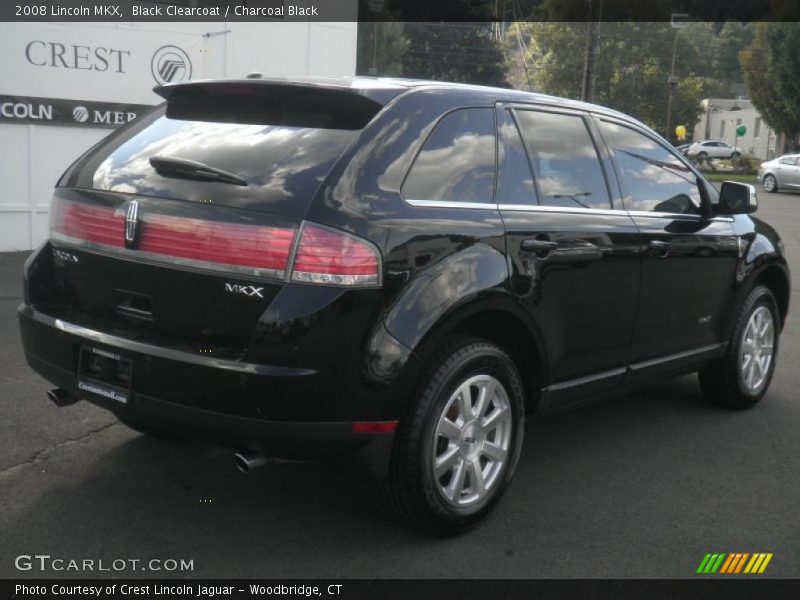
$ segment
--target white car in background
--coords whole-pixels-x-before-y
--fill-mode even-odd
[[[705,140],[697,142],[691,145],[686,152],[686,156],[702,158],[721,158],[728,159],[740,156],[742,154],[724,141]]]
[[[781,189],[792,190],[800,190],[800,155],[796,154],[784,155],[767,162],[761,163],[758,173],[758,180],[762,182],[763,189],[767,192],[776,192]]]

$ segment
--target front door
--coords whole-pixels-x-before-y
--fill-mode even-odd
[[[714,355],[724,335],[720,326],[722,308],[729,304],[734,293],[734,281],[739,248],[730,217],[705,217],[696,173],[678,154],[644,131],[611,119],[598,119],[598,126],[613,156],[626,207],[641,233],[642,271],[641,294],[632,347],[635,357],[631,377],[635,379],[678,368],[683,364]]]

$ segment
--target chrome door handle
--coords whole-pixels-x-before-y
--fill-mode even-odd
[[[558,243],[554,241],[533,239],[526,239],[521,242],[521,248],[523,251],[546,252],[551,252],[558,248]]]

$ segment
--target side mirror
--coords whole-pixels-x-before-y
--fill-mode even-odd
[[[757,210],[758,206],[755,187],[751,185],[732,181],[726,181],[721,184],[719,197],[719,201],[716,212],[720,214],[728,215],[753,213]]]

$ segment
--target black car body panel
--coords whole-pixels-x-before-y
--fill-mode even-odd
[[[285,269],[235,269],[235,245],[185,238],[201,245],[198,261],[153,233],[149,243],[172,254],[146,253],[135,242],[77,244],[56,234],[25,265],[25,300],[19,311],[25,354],[32,367],[60,388],[116,412],[170,429],[187,430],[279,455],[305,456],[346,463],[379,480],[387,474],[394,429],[355,428],[354,423],[402,423],[427,362],[447,336],[462,334],[487,338],[508,349],[522,374],[531,407],[546,407],[697,369],[725,350],[741,298],[758,280],[772,286],[784,318],[788,307],[788,271],[778,236],[771,227],[747,215],[715,215],[711,196],[687,214],[633,210],[619,151],[613,150],[602,122],[621,124],[667,149],[668,143],[629,117],[593,105],[509,90],[419,82],[246,82],[200,82],[160,88],[168,103],[92,148],[64,174],[55,193],[56,202],[79,206],[78,216],[95,207],[114,220],[97,239],[119,234],[135,200],[144,236],[159,223],[190,223],[195,228],[217,223],[231,231],[282,232],[287,240]],[[547,192],[542,182],[561,167],[554,155],[528,163],[531,141],[514,137],[527,111],[563,115],[583,134],[597,186],[594,192]],[[377,285],[328,285],[295,279],[291,269],[307,226],[346,236],[379,253]],[[433,141],[452,122],[490,123],[492,129],[454,138],[475,148],[471,190],[489,182],[488,192],[465,200],[408,197],[410,170],[442,154],[451,166],[464,152]],[[121,403],[79,387],[79,361],[83,346],[119,354],[133,361],[129,402]],[[218,168],[244,179],[246,186],[158,171],[146,160],[156,154],[174,155]],[[681,156],[669,149],[685,178],[703,179]],[[270,141],[280,133],[295,141],[283,145]],[[228,257],[225,264],[214,263],[214,251]],[[553,204],[536,203],[550,193]]]

